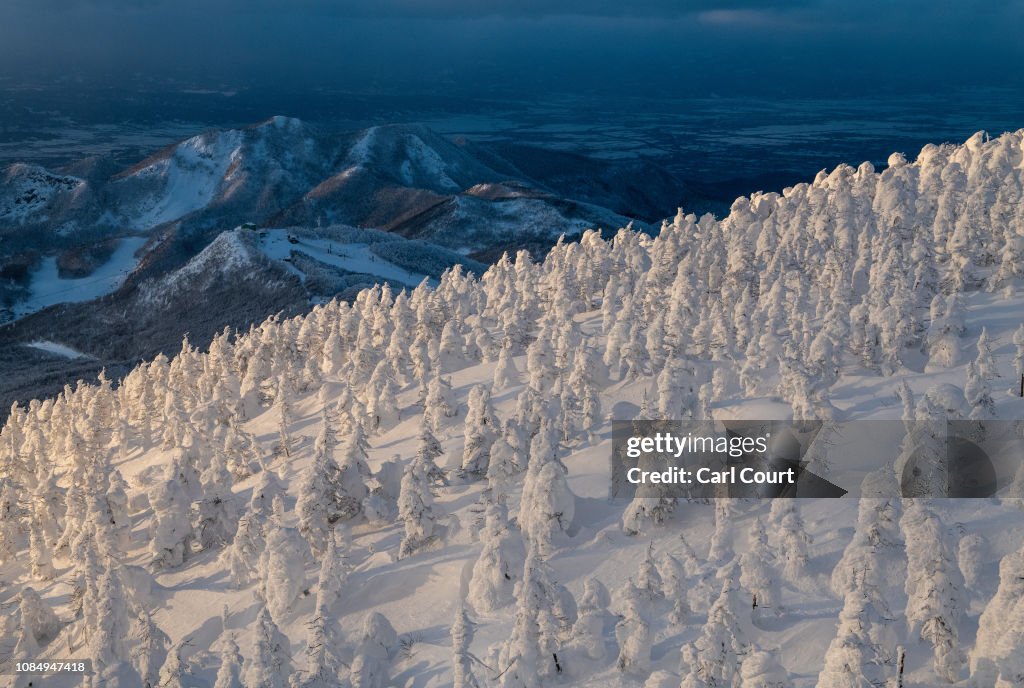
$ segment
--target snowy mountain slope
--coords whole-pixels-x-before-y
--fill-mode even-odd
[[[180,218],[209,204],[214,198],[223,184],[230,184],[232,180],[227,174],[228,169],[241,158],[241,132],[233,131],[222,134],[211,134],[194,137],[175,147],[172,152],[118,180],[123,187],[132,182],[139,186],[148,185],[153,187],[151,192],[143,194],[137,191],[128,195],[139,197],[120,209],[123,221],[144,229],[160,225]]]
[[[296,318],[273,318],[247,332],[138,366],[115,391],[105,379],[14,412],[0,435],[0,524],[3,637],[13,637],[12,657],[92,657],[100,685],[142,685],[142,676],[185,685],[430,686],[537,686],[881,686],[900,677],[905,687],[1019,685],[1024,616],[1019,579],[1024,575],[1024,469],[992,499],[678,500],[648,493],[628,503],[609,499],[610,417],[860,419],[1019,418],[1024,406],[1015,386],[1024,366],[1019,200],[1024,189],[1024,130],[989,141],[978,135],[962,146],[927,147],[913,164],[896,155],[885,172],[844,166],[782,193],[738,199],[725,220],[680,215],[655,238],[623,229],[609,242],[588,231],[578,243],[560,243],[537,265],[525,254],[496,262],[479,280],[452,269],[437,284],[399,293],[379,286]],[[895,486],[901,448],[894,446],[873,480]]]
[[[116,290],[134,269],[137,263],[136,253],[145,245],[146,240],[139,237],[127,237],[120,240],[116,249],[107,261],[86,277],[76,278],[62,278],[59,273],[56,256],[44,259],[41,266],[31,274],[28,299],[16,305],[14,311],[15,317],[20,317],[58,303],[79,302],[92,300],[106,295]]]
[[[5,224],[20,225],[48,220],[50,216],[59,214],[61,206],[73,205],[77,199],[88,193],[85,181],[75,177],[50,173],[41,167],[21,164],[14,164],[3,170],[3,175],[0,179],[0,220]]]
[[[419,125],[388,125],[351,133],[324,132],[292,118],[278,117],[242,129],[205,132],[169,147],[127,169],[112,169],[111,162],[92,158],[59,174],[20,164],[6,169],[0,182],[0,198],[11,206],[0,219],[0,319],[17,322],[0,333],[0,358],[13,363],[0,387],[4,410],[14,401],[53,393],[82,373],[77,364],[63,380],[54,369],[36,377],[37,360],[18,356],[35,339],[55,340],[94,357],[95,366],[121,369],[123,359],[108,359],[103,351],[115,351],[129,361],[175,350],[184,331],[203,344],[227,325],[245,326],[281,309],[290,312],[304,304],[289,287],[278,298],[263,292],[229,297],[241,310],[216,309],[209,313],[183,310],[170,320],[146,313],[139,315],[147,324],[160,319],[169,338],[158,344],[153,336],[136,337],[125,324],[136,306],[133,293],[184,268],[227,228],[245,224],[318,227],[337,223],[378,228],[421,241],[405,246],[394,258],[403,270],[438,277],[442,268],[460,262],[479,270],[477,261],[448,254],[481,251],[480,260],[495,260],[503,250],[526,248],[542,254],[560,233],[576,234],[583,228],[621,226],[627,219],[597,207],[567,201],[524,182],[507,182],[518,191],[513,199],[461,190],[522,177],[514,167],[471,146],[459,145]],[[376,279],[374,271],[357,273],[318,260],[308,266],[318,276],[307,285],[314,300],[341,295],[347,298]],[[111,337],[94,337],[92,322],[118,323]],[[428,256],[428,266],[418,266],[409,255],[413,247]],[[122,249],[109,260],[103,247],[118,243]],[[259,284],[260,280],[239,280],[237,288]],[[79,260],[82,253],[101,256],[93,261]],[[251,304],[264,304],[269,310],[256,313]],[[278,266],[293,273],[298,266],[283,263]],[[73,276],[63,268],[71,262],[77,267]],[[64,322],[82,323],[68,332]],[[38,311],[61,304],[53,313]]]
[[[214,226],[229,223],[311,224],[324,220],[361,226],[386,227],[479,184],[519,179],[542,191],[544,186],[531,182],[512,165],[491,154],[484,163],[474,148],[458,145],[421,125],[387,125],[345,134],[320,131],[294,118],[276,117],[242,129],[210,131],[174,144],[129,168],[103,178],[104,164],[74,167],[96,171],[86,180],[25,165],[7,167],[0,188],[0,222],[43,230],[36,242],[42,249],[69,229],[108,234],[150,232],[169,223],[180,223],[187,233],[207,232]],[[575,219],[591,227],[618,216],[591,206],[574,206]],[[547,230],[557,236],[559,226]]]

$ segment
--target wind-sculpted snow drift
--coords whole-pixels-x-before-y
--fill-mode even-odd
[[[991,499],[935,501],[868,496],[859,500],[688,500],[640,490],[627,506],[608,500],[611,418],[907,420],[908,438],[862,485],[862,495],[889,495],[905,453],[930,446],[926,420],[1021,418],[1024,329],[1021,324],[1024,235],[1024,130],[989,140],[979,133],[961,146],[927,146],[912,164],[896,154],[885,171],[844,166],[783,192],[737,199],[725,220],[680,214],[655,237],[624,229],[609,242],[588,231],[578,243],[559,243],[539,265],[525,253],[501,260],[478,279],[453,268],[437,284],[395,294],[388,286],[364,290],[352,304],[333,301],[300,318],[270,319],[246,333],[224,333],[203,353],[185,343],[179,355],[139,365],[116,390],[104,379],[13,410],[0,436],[0,597],[6,658],[77,657],[93,661],[92,685],[339,686],[799,686],[934,685],[1019,686],[1024,678],[1024,563],[1024,468]],[[73,685],[78,678],[55,676],[46,685]]]

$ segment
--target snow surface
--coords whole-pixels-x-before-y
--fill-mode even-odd
[[[83,353],[60,343],[47,340],[36,341],[26,345],[26,346],[69,359],[75,359],[87,356]]]
[[[304,236],[298,237],[298,243],[293,244],[288,241],[289,231],[285,229],[260,230],[267,235],[258,242],[261,249],[269,258],[280,261],[289,257],[292,251],[301,252],[322,263],[336,267],[349,272],[374,275],[387,280],[414,287],[427,278],[427,274],[410,272],[381,258],[369,250],[369,244],[359,243],[340,243],[328,240],[311,238]],[[306,277],[302,272],[286,261],[285,264],[289,270],[301,278]]]
[[[125,220],[137,229],[148,229],[180,218],[209,204],[219,189],[229,168],[240,157],[243,132],[237,130],[226,131],[201,135],[190,138],[175,147],[172,154],[162,158],[136,172],[133,177],[143,179],[152,179],[158,183],[156,190],[140,199],[132,206],[121,210]]]
[[[141,237],[127,237],[122,239],[108,261],[99,267],[90,276],[79,278],[59,278],[56,256],[51,256],[44,259],[41,266],[32,273],[29,287],[31,296],[16,304],[14,308],[15,318],[19,318],[42,309],[59,303],[88,301],[108,294],[116,290],[136,267],[138,260],[135,254],[148,241]]]

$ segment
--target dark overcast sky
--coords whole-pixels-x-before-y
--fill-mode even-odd
[[[571,0],[88,0],[3,0],[0,4],[0,76],[24,79],[76,76],[116,86],[126,80],[180,78],[201,82],[231,82],[257,86],[336,86],[357,90],[415,89],[458,92],[521,93],[532,88],[549,90],[660,91],[673,95],[783,90],[798,92],[884,89],[938,90],[972,85],[1020,87],[1024,62],[1024,0],[974,2],[947,0],[801,0],[713,2],[709,0]]]

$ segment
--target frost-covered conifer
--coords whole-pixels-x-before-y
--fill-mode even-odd
[[[350,678],[353,688],[386,688],[390,664],[399,642],[396,632],[386,617],[374,611],[365,618],[362,634],[350,671]]]
[[[560,623],[555,614],[557,589],[550,577],[549,569],[537,547],[531,544],[515,596],[517,603],[514,621],[510,636],[503,646],[499,656],[501,676],[498,684],[503,688],[536,688],[546,678],[556,676],[562,672],[559,656],[560,646]]]
[[[456,610],[455,618],[450,630],[452,646],[452,662],[453,688],[479,688],[480,684],[475,675],[473,668],[473,658],[470,649],[473,637],[473,625],[469,618],[464,606],[460,605]]]
[[[743,660],[740,670],[740,682],[737,688],[791,688],[792,684],[784,668],[771,653],[761,650],[752,650]]]
[[[200,546],[204,549],[222,547],[232,541],[238,524],[238,511],[232,491],[232,478],[227,468],[225,455],[218,450],[212,457],[209,465],[200,478],[203,488],[203,498],[196,505],[196,520],[194,528]]]
[[[262,553],[259,561],[260,593],[270,613],[278,619],[283,619],[293,603],[302,592],[305,586],[304,566],[305,562],[304,554],[299,544],[301,540],[297,530],[284,525],[284,510],[283,501],[280,496],[275,496],[273,514],[267,522],[265,532],[266,547]]]
[[[444,451],[440,443],[430,430],[426,415],[421,417],[418,441],[418,446],[415,460],[422,465],[430,483],[434,485],[448,485],[448,479],[445,473],[438,465],[437,460],[444,455]]]
[[[274,402],[274,413],[277,424],[280,453],[286,458],[290,458],[293,450],[293,441],[291,433],[291,425],[293,421],[292,400],[293,391],[292,386],[287,376],[282,375],[278,380]]]
[[[341,491],[338,502],[338,515],[341,520],[350,520],[361,516],[364,512],[363,504],[369,494],[369,489],[366,484],[366,480],[370,477],[371,473],[368,463],[368,446],[362,428],[357,425],[353,430],[348,442],[345,446],[342,459],[339,463]]]
[[[732,498],[715,498],[714,529],[709,547],[708,561],[721,564],[732,558],[733,554],[733,541],[732,532],[734,507]]]
[[[510,528],[506,508],[499,500],[487,503],[483,526],[480,533],[481,551],[473,567],[468,589],[468,601],[479,612],[490,612],[510,604],[513,600],[514,586],[521,573],[525,557],[522,539],[518,532]]]
[[[390,362],[383,359],[376,367],[366,387],[366,406],[371,430],[383,432],[395,426],[401,418],[396,396],[398,388]]]
[[[636,487],[633,498],[623,513],[622,522],[623,531],[630,535],[639,535],[651,526],[661,525],[669,518],[676,506],[676,499],[672,495],[668,485],[645,482]],[[643,471],[660,470],[664,463],[663,457],[645,454],[639,460],[638,467]]]
[[[137,615],[131,639],[133,643],[131,654],[134,665],[142,681],[142,685],[148,688],[156,688],[159,684],[159,673],[167,658],[170,639],[156,624],[147,610],[141,608]]]
[[[578,608],[578,618],[573,626],[571,635],[573,646],[579,649],[589,659],[600,664],[605,658],[607,653],[604,629],[610,614],[608,610],[610,603],[610,596],[606,588],[597,578],[591,577],[585,582],[582,596]]]
[[[645,598],[644,592],[630,580],[623,591],[622,598],[623,611],[621,620],[616,624],[616,639],[620,648],[616,666],[621,671],[645,676],[650,670],[651,654],[651,642],[650,619],[651,609],[649,599]]]
[[[94,670],[101,680],[110,679],[118,681],[116,685],[127,686],[132,684],[126,682],[132,674],[135,681],[140,680],[128,660],[128,649],[127,644],[130,626],[128,611],[128,600],[121,582],[121,577],[112,564],[108,562],[96,581],[96,591],[93,626],[89,631],[89,649],[93,660]]]
[[[222,559],[228,570],[231,581],[236,588],[241,588],[258,578],[259,561],[266,546],[266,542],[261,517],[251,509],[239,519],[238,525],[230,546],[225,549]]]
[[[526,459],[519,447],[521,440],[514,424],[514,419],[508,419],[491,448],[491,453],[487,471],[487,489],[497,501],[505,498],[513,484],[515,477],[522,472]]]
[[[999,376],[998,370],[994,360],[990,338],[987,331],[987,328],[983,327],[976,344],[977,351],[977,355],[974,361],[974,365],[978,373],[983,379],[988,380],[993,379]]]
[[[808,568],[809,558],[808,547],[811,541],[799,512],[799,508],[794,499],[777,499],[772,501],[768,526],[769,532],[775,536],[774,546],[776,559],[781,566],[782,575],[787,583],[798,587],[810,580]]]
[[[26,586],[17,595],[18,614],[20,626],[20,632],[31,637],[31,641],[38,646],[42,645],[56,637],[61,630],[62,624],[58,616],[42,599],[32,587]]]
[[[403,474],[398,502],[399,516],[404,524],[404,533],[399,550],[399,558],[407,557],[424,548],[431,546],[436,537],[436,517],[433,507],[433,497],[424,465],[414,460]]]
[[[958,626],[964,607],[963,582],[949,545],[946,530],[933,512],[925,506],[921,500],[914,500],[900,521],[907,544],[908,567],[905,587],[908,597],[906,612],[907,623],[911,633],[930,643],[934,650],[934,667],[937,674],[948,683],[958,680],[963,659],[958,634]]]
[[[501,348],[493,376],[492,386],[495,391],[502,391],[519,382],[519,372],[514,362],[512,350],[512,344],[510,339],[506,339]]]
[[[545,557],[552,551],[555,534],[567,531],[573,520],[575,509],[575,496],[567,484],[567,469],[557,457],[557,442],[552,433],[552,424],[545,420],[540,430],[531,443],[529,468],[524,482],[518,519],[525,536],[539,547]]]
[[[13,481],[7,478],[0,478],[0,564],[12,559],[18,549],[20,536],[19,509]]]
[[[978,421],[993,420],[996,416],[995,403],[991,395],[991,390],[987,381],[978,371],[977,361],[972,361],[967,364],[967,374],[964,389],[964,395],[970,407],[969,419]]]
[[[190,554],[195,535],[189,516],[190,510],[190,501],[184,489],[178,480],[170,477],[155,485],[150,493],[149,500],[153,510],[153,520],[150,533],[150,545],[149,550],[152,565],[159,568],[180,566],[186,557]]]
[[[980,533],[969,533],[962,536],[959,541],[957,551],[957,560],[966,588],[977,592],[983,590],[986,582],[983,578],[983,572],[989,549],[987,540]]]
[[[490,450],[496,438],[498,423],[491,399],[491,392],[483,385],[478,385],[470,390],[464,433],[465,439],[461,469],[463,474],[478,477],[486,474],[490,459]]]
[[[986,606],[979,619],[975,646],[970,655],[970,673],[972,681],[977,685],[995,685],[1002,664],[1004,660],[1001,642],[1020,621],[1019,611],[1023,611],[1019,601],[1024,598],[1024,547],[1018,550],[1005,555],[999,563],[999,584],[995,594]]]
[[[249,688],[288,688],[288,677],[292,671],[290,652],[290,644],[286,636],[282,634],[266,606],[261,606],[257,616],[254,632],[253,649],[245,674],[245,685]]]
[[[342,487],[341,470],[333,456],[336,442],[326,408],[322,416],[320,430],[315,442],[313,460],[303,472],[299,484],[299,492],[296,503],[296,509],[299,519],[299,531],[316,557],[321,556],[327,545],[334,524],[339,518]]]
[[[444,424],[444,419],[454,417],[457,413],[458,408],[453,389],[449,378],[442,378],[439,374],[435,374],[429,384],[424,405],[424,415],[429,417],[432,431],[436,433],[440,431]]]
[[[220,663],[213,688],[245,688],[242,678],[243,659],[233,633],[227,635],[224,641],[220,656]]]
[[[34,520],[29,524],[29,560],[33,579],[40,581],[51,580],[55,574],[50,546],[46,541],[45,534],[39,522]]]
[[[884,611],[878,609],[873,591],[861,582],[848,591],[844,599],[844,605],[839,617],[839,626],[824,658],[824,667],[818,678],[819,685],[835,686],[839,688],[860,688],[864,686],[885,685],[897,672],[898,651],[896,645],[896,637],[891,628],[892,619],[886,617]]]
[[[746,642],[741,631],[736,614],[736,601],[734,597],[737,586],[733,572],[726,574],[720,595],[708,611],[707,619],[696,642],[695,670],[699,678],[710,686],[724,686],[733,685],[738,673],[741,655],[745,654]]]
[[[1014,384],[1012,388],[1015,394],[1020,394],[1019,381],[1024,374],[1024,324],[1021,324],[1014,333],[1012,341],[1015,346],[1014,367],[1013,366],[1014,380]]]
[[[648,544],[645,556],[639,561],[636,577],[636,587],[643,598],[649,601],[659,600],[664,597],[663,588],[663,580],[655,562],[653,542]]]
[[[780,601],[779,583],[774,564],[774,557],[769,545],[762,520],[758,518],[752,523],[747,552],[740,557],[740,584],[750,595],[753,612],[768,609],[778,614]]]

